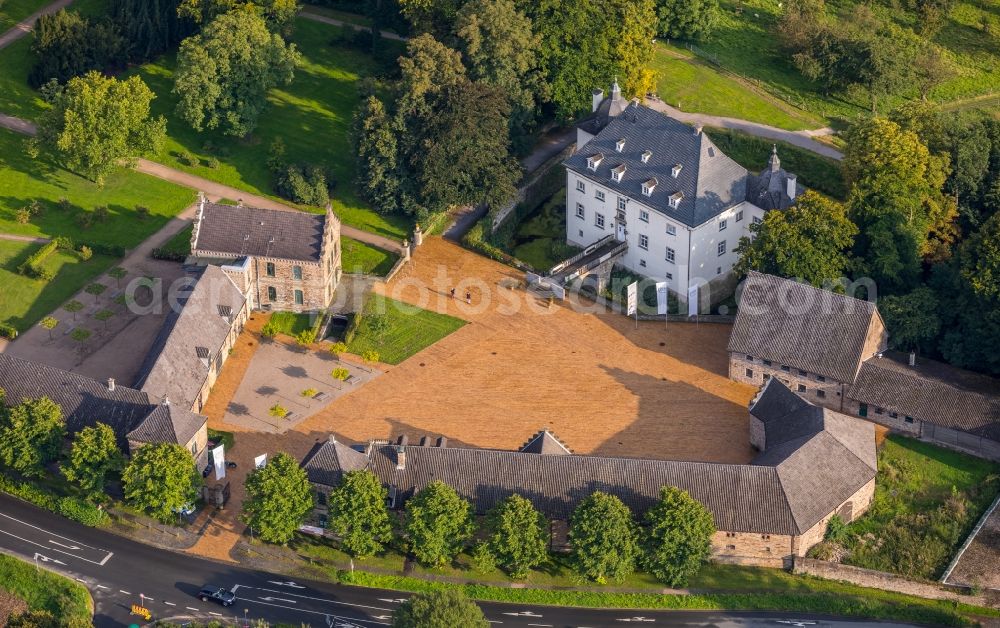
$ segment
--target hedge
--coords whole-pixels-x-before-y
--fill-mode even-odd
[[[123,257],[127,254],[128,250],[123,246],[115,244],[84,242],[80,242],[80,246],[86,246],[91,249],[93,253],[113,257]]]
[[[38,279],[49,280],[53,279],[54,273],[49,269],[45,268],[41,265],[44,260],[57,250],[60,242],[54,240],[47,243],[31,255],[21,264],[17,268],[17,272],[22,275]]]
[[[187,256],[176,251],[163,248],[154,248],[150,254],[151,257],[158,260],[174,262],[183,262],[186,260]]]
[[[484,236],[484,232],[486,229],[486,224],[491,221],[490,217],[486,216],[475,224],[462,238],[462,245],[489,258],[515,267],[521,269],[533,270],[530,266],[510,255],[496,246],[487,241]]]
[[[39,488],[35,485],[29,482],[17,482],[4,475],[0,475],[0,491],[7,493],[44,509],[54,512],[59,512],[59,499],[54,495]]]
[[[61,515],[78,522],[91,527],[99,527],[107,523],[109,518],[106,512],[100,509],[88,502],[74,497],[64,497],[59,500],[58,510]]]
[[[12,340],[16,338],[18,334],[17,329],[13,326],[9,324],[5,323],[0,323],[0,338],[7,338]]]

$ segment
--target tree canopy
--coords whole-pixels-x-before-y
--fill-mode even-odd
[[[404,602],[394,611],[391,624],[393,628],[455,628],[460,626],[464,628],[487,628],[489,625],[480,608],[455,587],[423,593],[416,593]]]
[[[74,436],[68,462],[62,465],[62,471],[66,478],[86,493],[91,494],[102,493],[108,473],[121,469],[124,463],[123,457],[118,447],[115,433],[107,424],[98,423],[92,427],[85,427]]]
[[[65,434],[65,423],[61,407],[49,398],[44,396],[33,399],[26,399],[14,406],[7,407],[0,403],[0,463],[24,475],[31,476],[40,476],[45,474],[45,465],[55,459],[59,454]]]
[[[693,498],[684,490],[674,487],[661,487],[660,500],[645,514],[644,547],[643,564],[652,575],[671,587],[682,587],[687,585],[688,580],[698,572],[711,553],[711,538],[715,531],[713,517],[705,506]]]
[[[812,191],[807,191],[796,199],[794,205],[787,210],[766,212],[762,222],[750,225],[751,237],[741,237],[737,251],[741,256],[733,271],[742,276],[752,270],[805,281],[817,287],[827,286],[846,275],[849,259],[848,253],[859,230],[847,217],[846,208],[840,203]]]
[[[247,476],[245,483],[246,498],[243,503],[242,519],[262,540],[273,543],[288,543],[314,507],[313,494],[306,472],[290,454],[280,452],[270,458],[264,467],[253,469]]]
[[[134,76],[121,81],[93,71],[83,76],[70,79],[64,87],[52,86],[46,95],[51,107],[45,111],[39,122],[38,141],[53,153],[64,166],[100,183],[109,174],[122,165],[131,165],[140,155],[155,152],[165,136],[166,122],[164,117],[150,118],[150,105],[155,96],[139,77]]]
[[[472,519],[471,505],[457,494],[454,489],[440,481],[434,481],[406,502],[404,527],[406,532],[408,549],[420,563],[430,566],[441,566],[453,559],[462,549],[474,530]]]
[[[579,574],[600,584],[610,581],[619,581],[633,572],[639,555],[638,532],[631,512],[625,504],[617,497],[598,491],[583,499],[575,510],[571,518],[568,537],[571,547],[571,562]]]
[[[894,348],[906,351],[914,350],[929,351],[932,343],[940,333],[941,323],[938,312],[940,305],[937,297],[933,290],[926,286],[921,286],[906,294],[902,295],[892,295],[880,300],[877,307],[884,318],[889,332],[889,342]]]
[[[201,478],[190,452],[183,446],[172,443],[156,443],[143,445],[135,451],[125,468],[122,476],[124,497],[128,503],[163,522],[170,522],[182,508],[194,502],[201,483]]]
[[[33,29],[34,40],[32,46],[35,62],[29,74],[28,82],[33,88],[38,88],[52,80],[62,83],[91,71],[100,71],[119,66],[124,62],[128,45],[114,24],[107,20],[92,20],[82,17],[77,12],[62,9],[54,13],[41,16]]]
[[[549,535],[547,520],[533,505],[529,500],[519,495],[514,494],[505,499],[490,514],[487,521],[488,536],[483,545],[495,563],[516,579],[526,578],[530,570],[546,560]]]
[[[656,0],[656,10],[658,21],[658,33],[664,37],[678,39],[699,39],[709,34],[718,22],[719,12],[718,0]]]
[[[202,29],[201,33],[184,40],[180,47],[173,91],[179,96],[178,114],[196,130],[219,128],[228,135],[245,136],[253,130],[267,103],[266,96],[269,88],[290,83],[300,56],[293,44],[286,44],[280,35],[269,31],[263,18],[254,11],[238,10],[218,15]]]
[[[339,485],[331,491],[328,497],[328,508],[329,514],[327,528],[337,536],[343,549],[354,556],[365,557],[380,553],[391,539],[392,528],[387,506],[387,491],[378,478],[370,470],[358,470],[345,473]]]

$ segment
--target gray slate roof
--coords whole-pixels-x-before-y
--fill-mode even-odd
[[[786,209],[793,204],[793,199],[787,195],[787,185],[790,174],[780,167],[780,160],[774,147],[767,167],[759,174],[748,178],[747,200],[757,206],[765,210],[780,209]],[[796,197],[805,191],[804,187],[796,183]]]
[[[861,364],[864,343],[873,318],[879,317],[875,304],[823,290],[782,278],[751,271],[744,284],[728,346],[729,352],[749,355],[822,375],[841,382],[853,382]]]
[[[888,351],[880,358],[869,359],[862,366],[857,379],[846,393],[849,398],[948,428],[957,429],[1000,441],[1000,380],[966,371],[924,358],[919,358],[915,367],[908,366],[908,355]]]
[[[184,445],[206,421],[206,417],[176,408],[164,408],[142,391],[117,384],[112,392],[105,383],[71,372],[0,353],[0,387],[5,391],[8,403],[16,403],[25,398],[48,397],[60,405],[66,419],[67,429],[71,434],[100,422],[109,425],[118,437],[120,445],[124,447],[128,439],[144,442],[174,442]]]
[[[315,445],[303,461],[302,466],[307,473],[310,482],[330,486],[336,486],[344,473],[367,468],[369,460],[366,454],[355,450],[331,436],[328,441]]]
[[[846,417],[830,416],[811,433],[789,441],[748,465],[725,464],[571,455],[542,455],[525,451],[429,447],[372,443],[364,462],[387,486],[396,487],[398,505],[437,479],[453,487],[482,515],[512,493],[522,494],[549,518],[567,519],[580,500],[598,490],[618,496],[637,513],[647,510],[658,498],[661,487],[668,485],[685,489],[712,512],[718,530],[797,535],[809,529],[874,477],[874,425]],[[362,463],[359,452],[326,444],[304,462],[311,481],[332,486],[337,482],[342,468],[358,468]],[[398,469],[398,449],[405,454],[404,469]],[[856,446],[865,460],[852,452]]]
[[[746,200],[749,175],[747,170],[721,152],[704,133],[698,133],[691,127],[652,109],[632,103],[619,115],[611,119],[600,132],[575,154],[563,162],[566,167],[584,176],[596,180],[609,189],[649,206],[671,218],[694,228],[729,208]],[[649,197],[642,194],[642,183],[654,177],[660,182]],[[587,158],[599,152],[605,157],[595,172],[588,169]],[[620,184],[612,179],[610,170],[624,163],[628,167]],[[679,191],[684,194],[677,209],[669,207],[669,197]],[[672,177],[672,169],[677,163],[683,166],[678,178]],[[642,153],[649,149],[653,153],[646,163],[642,163]],[[623,152],[617,152],[616,143],[624,137],[625,141]]]
[[[231,254],[237,256],[252,256],[316,262],[321,261],[323,236],[327,216],[290,210],[286,211],[242,206],[235,206],[204,202],[195,243],[193,247],[194,252]]]
[[[175,405],[185,408],[192,407],[208,375],[210,364],[216,359],[232,328],[232,318],[244,308],[245,297],[232,280],[218,266],[205,266],[192,289],[178,299],[182,307],[168,315],[140,370],[135,386],[159,401],[166,397]]]
[[[531,453],[549,455],[567,455],[572,453],[570,449],[564,444],[552,433],[548,429],[543,429],[530,438],[526,444],[521,447],[519,451],[526,453]]]

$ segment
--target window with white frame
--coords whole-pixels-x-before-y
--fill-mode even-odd
[[[586,186],[583,180],[577,180],[576,185],[576,187],[577,191],[584,192],[586,191]]]
[[[600,153],[597,153],[587,158],[588,169],[596,172],[597,168],[603,160],[604,156]]]
[[[761,218],[757,216],[754,216],[752,219],[752,223],[754,224],[758,224],[762,222]]]
[[[617,205],[618,210],[620,210],[624,211],[626,208],[626,198],[618,196]]]
[[[644,210],[640,210],[640,220],[645,222],[649,222],[649,215],[648,211]]]
[[[675,263],[675,250],[667,246],[666,251],[666,261],[670,263]]]
[[[676,226],[672,224],[668,223],[666,226],[666,232],[667,234],[672,236],[676,235]]]
[[[657,178],[653,178],[648,180],[642,184],[642,193],[646,196],[651,196],[654,190],[658,183]]]
[[[604,191],[600,190],[596,190],[595,193],[595,198],[599,201],[604,202],[605,200],[605,195]]]
[[[616,142],[616,151],[620,153],[621,152],[623,151],[625,144],[625,139],[624,138],[620,139]]]
[[[675,164],[672,168],[671,173],[673,178],[677,178],[682,170],[683,167],[682,164]]]
[[[641,159],[643,163],[647,163],[652,155],[652,151],[651,150],[647,150],[643,152],[642,157]]]
[[[581,219],[585,217],[585,209],[583,204],[578,202],[576,205],[576,216]]]
[[[612,169],[612,179],[616,182],[621,182],[625,173],[627,169],[626,164],[620,164],[620,165]]]
[[[736,222],[740,222],[743,220],[744,216],[744,212],[745,211],[741,210],[737,212],[735,219]]]
[[[719,256],[726,254],[727,250],[726,240],[722,240],[724,241],[719,242],[717,247],[718,255]]]
[[[595,213],[595,226],[600,229],[605,229],[605,216],[599,213]]]
[[[677,192],[670,196],[669,201],[670,207],[675,209],[678,208],[680,203],[683,198],[683,192]]]
[[[719,221],[719,225],[718,227],[719,231],[724,231],[727,227],[727,220],[724,219]]]
[[[639,246],[641,249],[648,250],[648,246],[649,242],[648,236],[644,234],[639,234]]]

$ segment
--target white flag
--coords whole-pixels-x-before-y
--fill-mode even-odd
[[[657,304],[657,313],[661,315],[667,314],[668,308],[668,295],[667,282],[656,282]]]
[[[263,468],[266,464],[267,454],[265,453],[255,457],[254,464],[257,469]]]
[[[630,316],[637,314],[637,290],[638,282],[634,282],[627,286],[627,310],[626,314]]]
[[[224,446],[222,443],[212,450],[213,463],[215,469],[216,479],[220,480],[224,478],[226,474],[226,470]]]
[[[699,312],[699,305],[698,301],[699,297],[699,288],[697,284],[693,284],[689,286],[688,295],[688,316],[696,316]]]

